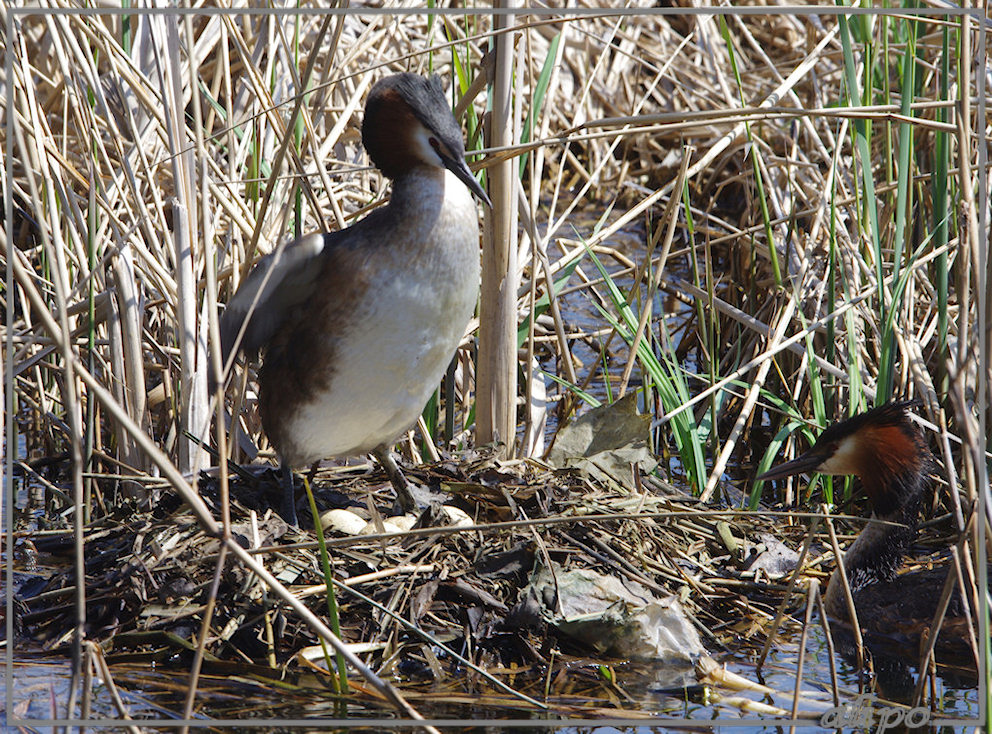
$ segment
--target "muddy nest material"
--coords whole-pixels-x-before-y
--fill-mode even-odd
[[[445,665],[458,664],[445,650],[457,651],[485,669],[546,663],[549,654],[621,656],[622,650],[602,650],[566,634],[528,602],[528,584],[536,573],[554,569],[551,586],[573,570],[584,570],[619,581],[656,599],[675,599],[709,650],[718,651],[731,640],[762,639],[781,589],[774,581],[783,569],[746,571],[767,544],[759,535],[769,524],[751,515],[745,519],[704,508],[654,477],[638,477],[639,493],[575,470],[556,470],[534,461],[500,462],[478,456],[408,469],[410,479],[446,496],[475,522],[469,529],[442,524],[448,516],[432,508],[406,533],[341,536],[329,532],[327,540],[336,578],[343,581],[337,592],[343,638],[383,673],[412,679],[443,675]],[[111,657],[165,660],[189,655],[195,645],[216,567],[219,541],[205,534],[184,507],[170,511],[166,500],[153,512],[118,524],[92,528],[86,542],[87,635],[103,644]],[[207,651],[211,658],[278,666],[318,642],[311,631],[282,608],[255,576],[230,561],[223,566]],[[264,558],[267,568],[319,614],[327,614],[326,594],[314,533],[288,526],[264,504],[279,497],[278,478],[271,472],[260,475],[255,486],[232,486],[232,534]],[[24,632],[52,649],[67,645],[73,628],[73,573],[56,571],[47,576],[39,573],[21,586]],[[314,483],[318,511],[345,506],[365,514],[373,531],[390,505],[389,485],[383,476],[336,469],[318,473]],[[53,565],[72,544],[67,532],[34,536],[40,553]],[[200,490],[209,503],[216,499],[216,484],[206,480]]]

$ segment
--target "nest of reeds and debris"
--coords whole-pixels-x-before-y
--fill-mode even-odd
[[[496,447],[460,452],[438,461],[404,467],[423,509],[415,516],[392,517],[393,490],[383,471],[365,466],[324,466],[299,487],[300,527],[289,525],[275,512],[282,502],[282,473],[271,465],[232,466],[226,493],[215,469],[200,473],[199,495],[215,517],[230,516],[230,535],[312,613],[327,621],[337,615],[339,636],[379,677],[404,684],[456,685],[470,669],[474,692],[506,689],[500,705],[531,705],[535,686],[548,694],[554,670],[584,670],[601,697],[600,666],[650,661],[654,687],[682,691],[705,679],[715,686],[713,657],[763,657],[772,641],[803,631],[802,613],[813,604],[809,580],[825,581],[830,543],[813,541],[805,521],[786,512],[741,512],[742,495],[730,485],[711,503],[703,503],[658,476],[658,459],[648,448],[649,418],[636,413],[634,394],[586,413],[560,429],[546,460],[499,460]],[[159,662],[186,667],[203,643],[205,674],[233,671],[259,681],[288,680],[304,688],[334,686],[316,628],[285,603],[260,576],[235,559],[222,560],[222,543],[175,494],[159,492],[150,511],[124,502],[86,535],[86,637],[101,646],[109,663]],[[67,649],[76,625],[73,571],[55,570],[20,583],[19,631],[50,648]],[[73,551],[72,531],[53,528],[32,535],[33,549],[48,558]],[[321,537],[329,555],[334,592],[331,603],[322,562]],[[562,677],[551,691],[560,696],[578,684]],[[150,487],[132,494],[147,499],[157,493]],[[58,463],[47,463],[47,469],[57,483]],[[803,560],[798,548],[820,546]]]
[[[375,669],[411,679],[438,677],[462,664],[443,650],[459,651],[487,669],[544,670],[550,656],[561,654],[610,660],[622,652],[563,631],[550,622],[532,583],[539,569],[553,569],[557,579],[578,568],[617,581],[653,598],[675,600],[710,650],[751,636],[759,644],[781,592],[777,572],[747,570],[772,523],[759,517],[727,518],[653,476],[636,474],[638,486],[628,487],[607,473],[595,476],[584,468],[556,468],[534,460],[503,462],[482,451],[405,469],[411,480],[465,513],[456,524],[433,502],[409,531],[388,531],[392,490],[381,470],[362,467],[321,469],[313,479],[312,492],[319,513],[345,508],[368,522],[365,532],[351,536],[328,529],[326,540],[335,575],[342,638],[375,660]],[[164,494],[153,510],[93,528],[86,541],[87,637],[104,645],[109,658],[164,661],[191,655],[214,584],[220,541],[206,534],[174,495]],[[300,667],[318,641],[311,629],[283,610],[262,583],[237,563],[228,562],[220,570],[207,660]],[[327,615],[327,593],[310,512],[301,512],[301,529],[287,525],[276,513],[282,485],[274,468],[231,481],[231,531],[242,545],[262,557],[266,567],[317,614]],[[40,575],[24,597],[23,631],[51,648],[67,644],[74,628],[73,573],[60,571],[43,580]],[[38,552],[54,556],[72,549],[70,534],[52,530],[32,537]],[[219,504],[218,483],[205,473],[199,490],[208,504]]]
[[[405,693],[424,684],[444,687],[442,699],[458,705],[454,692],[491,695],[494,709],[526,708],[538,690],[555,697],[557,710],[590,716],[590,704],[600,707],[619,690],[602,679],[602,666],[631,665],[648,658],[654,687],[693,690],[699,680],[718,689],[737,686],[711,661],[732,650],[734,659],[758,657],[771,636],[793,641],[802,627],[811,578],[823,582],[831,567],[826,541],[802,565],[798,584],[790,584],[809,527],[785,514],[734,511],[739,495],[706,506],[633,461],[610,466],[608,459],[635,458],[629,445],[564,462],[565,468],[534,460],[500,461],[492,450],[466,451],[437,462],[403,467],[421,499],[431,500],[414,525],[391,529],[392,487],[378,466],[323,467],[312,479],[311,493],[320,518],[343,511],[367,524],[363,531],[324,531],[333,572],[341,638],[381,677],[401,683]],[[231,559],[217,567],[221,542],[203,531],[192,512],[172,493],[163,493],[152,511],[133,512],[116,524],[110,517],[90,530],[86,540],[87,637],[100,645],[109,664],[163,664],[163,669],[186,669],[194,655],[209,606],[213,614],[203,662],[203,675],[232,675],[266,685],[279,679],[301,691],[334,687],[316,633],[245,566]],[[277,515],[283,487],[276,467],[252,465],[234,473],[228,506],[233,536],[316,615],[328,619],[327,588],[305,486],[300,486],[300,527],[290,526]],[[74,572],[62,570],[46,575],[39,570],[19,588],[19,631],[51,649],[67,651],[75,628]],[[575,593],[606,597],[618,586],[624,598],[610,598],[623,619],[605,614],[584,625],[561,609]],[[682,636],[682,646],[661,651],[630,635],[627,624],[645,605],[653,610],[651,634]],[[43,559],[72,553],[72,533],[52,528],[31,535],[35,550]],[[200,495],[219,516],[223,504],[215,471],[201,473]],[[612,702],[631,714],[630,698]],[[694,634],[703,644],[695,652],[687,642]]]

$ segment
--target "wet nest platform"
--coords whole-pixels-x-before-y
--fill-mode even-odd
[[[362,535],[345,535],[328,528],[325,536],[334,571],[342,637],[380,676],[413,682],[464,676],[466,661],[501,676],[547,675],[555,660],[587,661],[588,665],[640,657],[640,641],[598,628],[594,633],[561,623],[560,585],[571,571],[589,572],[582,580],[598,588],[606,578],[645,599],[676,605],[709,652],[762,644],[785,587],[780,579],[787,566],[770,573],[765,563],[773,520],[720,514],[654,477],[638,475],[635,488],[576,469],[555,469],[536,461],[502,462],[475,452],[457,459],[405,468],[410,481],[427,489],[432,501],[409,531],[388,532],[392,490],[383,473],[367,467],[318,471],[312,486],[318,513],[346,508],[368,522]],[[217,572],[220,541],[200,529],[191,512],[166,490],[152,511],[91,525],[85,538],[87,637],[99,643],[109,661],[182,664],[193,656]],[[320,672],[323,661],[317,637],[250,572],[229,559],[220,568],[204,671],[222,671],[232,664],[268,677]],[[272,468],[232,477],[230,496],[231,531],[242,546],[262,557],[267,568],[316,614],[327,617],[328,603],[312,516],[301,497],[300,528],[288,526],[275,511],[281,490],[278,473]],[[67,648],[74,628],[74,583],[71,532],[53,528],[23,536],[38,553],[35,569],[19,588],[20,632],[50,649]],[[200,482],[201,495],[220,517],[218,482],[206,472]],[[774,523],[776,536],[791,535],[793,548],[801,544],[804,528]],[[674,669],[692,668],[692,651],[671,650]],[[458,528],[442,505],[463,510]],[[674,680],[674,688],[690,683],[686,676]]]

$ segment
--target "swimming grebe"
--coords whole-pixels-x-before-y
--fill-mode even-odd
[[[222,351],[225,363],[242,331],[240,346],[249,357],[264,351],[263,363],[258,373],[260,414],[265,432],[281,457],[287,482],[283,516],[296,523],[291,467],[304,467],[327,457],[373,452],[388,473],[404,511],[414,508],[413,496],[389,453],[392,442],[415,423],[457,348],[475,308],[479,286],[478,212],[471,193],[490,206],[490,201],[466,164],[461,130],[454,119],[439,78],[402,73],[378,81],[369,93],[362,128],[363,143],[375,165],[394,182],[390,202],[345,230],[305,236],[260,261],[230,301],[221,320]]]
[[[925,490],[930,486],[931,454],[921,434],[910,419],[909,408],[915,401],[888,403],[830,426],[821,433],[812,447],[798,458],[773,468],[757,477],[758,481],[779,479],[802,473],[859,476],[873,511],[871,518],[844,555],[843,562],[861,628],[891,638],[914,640],[931,625],[938,605],[947,569],[941,569],[897,575],[903,556],[916,536],[916,522]],[[947,612],[938,642],[965,644],[960,594],[956,594]],[[830,616],[848,622],[849,616],[838,568],[830,577],[824,598],[825,608]],[[881,524],[877,519],[899,525]]]

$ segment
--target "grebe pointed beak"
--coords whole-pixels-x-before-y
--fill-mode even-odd
[[[804,473],[815,473],[828,457],[822,451],[810,450],[795,459],[772,468],[755,478],[755,481],[762,481],[780,479]]]
[[[468,189],[478,197],[487,207],[492,208],[492,204],[488,196],[485,191],[476,179],[464,160],[459,160],[449,157],[438,151],[442,161],[446,168],[451,171],[454,175],[466,185]]]

